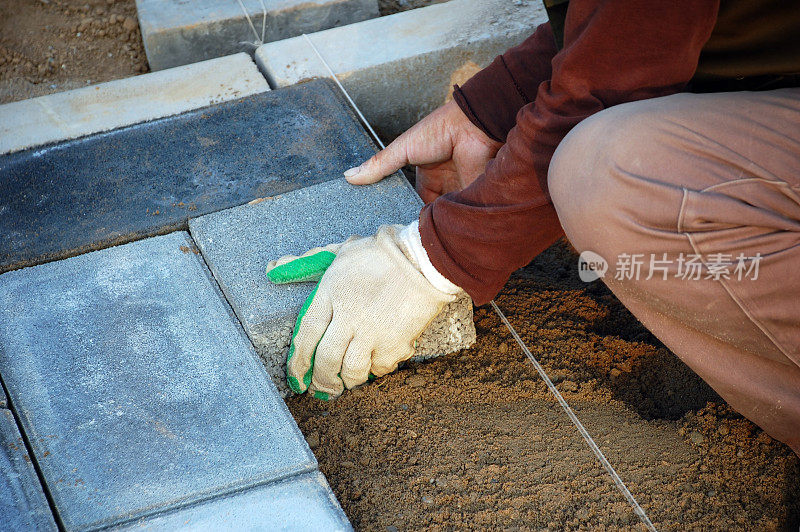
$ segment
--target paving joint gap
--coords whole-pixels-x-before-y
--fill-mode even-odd
[[[214,287],[225,303],[229,313],[235,320],[238,325],[239,331],[243,337],[245,337],[248,343],[252,348],[252,354],[260,366],[264,367],[263,361],[257,351],[256,347],[247,333],[244,324],[225,294],[218,280],[211,269],[208,264],[208,259],[200,248],[191,232],[186,229],[193,247],[192,252],[198,254],[204,267],[205,272],[213,283]],[[188,219],[186,223],[188,227]],[[267,376],[271,379],[270,375]]]
[[[32,446],[15,407],[11,396],[1,374],[0,375],[0,386],[5,394],[7,403],[5,408],[11,412],[22,440],[43,492],[54,520],[59,531],[65,532],[66,529],[57,510],[56,505],[36,457],[32,450]]]
[[[188,219],[179,226],[174,226],[158,228],[156,232],[152,234],[130,235],[123,235],[107,244],[102,243],[97,243],[87,244],[83,249],[72,249],[61,252],[62,254],[52,256],[40,259],[10,265],[6,270],[0,271],[0,275],[10,272],[68,259],[94,252],[125,245],[134,242],[150,238],[168,235],[175,232],[182,231],[188,232]]]

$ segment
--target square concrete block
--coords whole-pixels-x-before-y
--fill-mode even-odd
[[[0,275],[0,370],[63,524],[69,530],[86,530],[120,523],[316,469],[316,461],[205,266],[186,232],[175,233]]]
[[[265,364],[276,385],[285,397],[290,392],[285,381],[285,361],[296,317],[303,302],[313,287],[312,283],[273,285],[267,281],[265,271],[267,261],[289,254],[298,255],[314,247],[342,241],[355,234],[367,236],[374,233],[380,225],[392,223],[407,224],[418,217],[422,202],[404,178],[395,175],[374,185],[354,187],[341,178],[262,201],[190,220],[190,230],[210,268]],[[419,340],[417,354],[423,358],[447,353],[470,346],[475,338],[471,299],[465,297],[445,308]]]
[[[531,35],[537,26],[548,21],[541,2],[531,0],[516,2],[509,0],[452,0],[447,2],[324,31],[309,36],[366,117],[385,139],[393,139],[450,98],[453,83],[462,83],[490,62],[497,55]],[[303,36],[262,45],[257,51],[256,60],[274,88],[285,87],[313,77],[328,77],[329,73]]]
[[[126,525],[119,529],[128,531],[145,531],[182,530],[191,531],[254,530],[321,531],[332,532],[353,530],[322,474],[315,472],[292,477],[283,481],[257,487],[225,497],[216,498],[193,506]]]
[[[114,129],[125,126],[148,121],[267,91],[269,87],[248,54],[241,53],[193,65],[113,81],[92,86],[11,103],[0,106],[0,155]]]
[[[189,216],[197,216],[328,180],[374,153],[374,146],[330,82],[316,81],[284,91],[267,92],[226,103],[38,149],[0,156],[0,272],[183,228]]]
[[[0,411],[0,529],[11,532],[19,531],[23,532],[32,530],[41,531],[57,531],[52,514],[18,428],[11,412],[3,407]]]
[[[253,43],[256,37],[238,1],[198,0],[136,0],[139,21],[147,58],[152,70],[159,70],[243,51],[246,47],[245,43]],[[263,31],[263,42],[269,42],[359,21],[378,16],[378,0],[263,0],[266,16],[260,0],[241,0],[260,39]]]

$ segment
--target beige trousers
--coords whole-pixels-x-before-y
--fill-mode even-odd
[[[594,251],[608,262],[604,281],[629,310],[733,407],[800,455],[800,88],[775,91],[677,95],[616,106],[585,120],[566,137],[554,155],[549,174],[550,193],[567,236],[578,251]]]

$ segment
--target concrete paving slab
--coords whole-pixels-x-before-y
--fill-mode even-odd
[[[0,105],[0,155],[160,118],[267,91],[269,87],[248,54],[241,53],[193,65],[118,80],[83,88]]]
[[[0,371],[60,516],[67,530],[86,530],[134,519],[316,469],[316,461],[246,338],[185,231],[162,236],[0,275]]]
[[[276,385],[285,397],[290,393],[285,381],[285,360],[297,314],[314,283],[274,285],[267,281],[265,271],[267,261],[289,254],[300,254],[314,247],[345,240],[353,234],[368,235],[374,233],[380,225],[390,223],[407,224],[418,217],[422,202],[403,177],[395,175],[374,185],[354,187],[341,178],[262,201],[190,220],[190,230],[211,270],[265,364]],[[447,306],[418,341],[417,355],[423,358],[448,353],[471,345],[475,338],[471,300],[465,297]]]
[[[5,531],[56,531],[57,528],[39,480],[33,467],[12,413],[6,409],[0,409],[0,528]]]
[[[531,0],[515,2],[508,0],[452,0],[445,3],[407,11],[380,18],[319,32],[309,36],[367,118],[385,139],[393,139],[450,98],[453,83],[462,83],[490,62],[497,55],[528,37],[538,25],[548,21],[542,3]],[[256,61],[267,76],[273,88],[286,87],[314,77],[329,77],[327,70],[302,36],[262,45],[256,52]]]
[[[353,530],[322,474],[316,472],[301,475],[279,482],[258,487],[226,497],[214,499],[194,506],[123,526],[121,530],[135,531],[182,530],[192,531],[251,530],[325,531],[330,532]]]
[[[373,154],[374,146],[330,82],[316,81],[285,90],[264,93],[175,116],[59,144],[0,157],[0,272],[186,227],[187,218],[246,203],[255,198],[269,196],[328,180]]]
[[[136,0],[139,21],[147,58],[152,70],[159,70],[242,51],[247,47],[241,43],[253,42],[256,37],[238,1],[194,0],[189,4],[184,0]],[[262,4],[259,0],[242,0],[242,4],[246,10],[260,39],[263,29],[264,43],[364,20],[378,16],[378,0],[264,0],[263,5],[267,11],[265,20]]]

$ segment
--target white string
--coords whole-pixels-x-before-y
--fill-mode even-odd
[[[509,321],[493,300],[489,303],[503,322],[544,381],[550,391],[554,395],[561,406],[603,466],[610,475],[614,483],[631,505],[635,513],[649,530],[655,531],[656,529],[627,487],[573,411],[546,373],[544,369],[537,360]]]
[[[262,8],[262,25],[260,38],[250,16],[241,0],[236,0],[245,16],[250,27],[255,37],[254,43],[240,42],[240,44],[251,44],[257,47],[264,43],[266,22],[267,14],[267,10],[263,0],[259,0]]]
[[[546,373],[544,369],[532,353],[493,299],[490,303],[494,310],[517,342],[560,405],[568,416],[601,464],[610,475],[615,485],[629,503],[638,517],[648,530],[655,532],[657,530],[635,498],[605,456]],[[385,146],[344,87],[339,81],[336,75],[307,35],[303,33],[303,36],[324,65],[362,122],[367,128],[381,149],[385,149]]]
[[[320,53],[307,34],[304,33],[303,36],[324,65],[339,88],[350,104],[353,109],[357,114],[360,120],[369,131],[374,139],[383,150],[386,147],[365,117],[340,82],[330,66]]]

